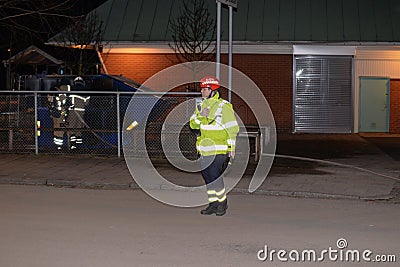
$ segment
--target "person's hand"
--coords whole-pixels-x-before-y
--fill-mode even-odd
[[[201,116],[207,117],[209,115],[210,109],[208,106],[207,108],[203,108],[200,114],[201,114]]]
[[[235,155],[235,151],[230,151],[229,153],[228,151],[228,156],[232,159],[234,159]]]

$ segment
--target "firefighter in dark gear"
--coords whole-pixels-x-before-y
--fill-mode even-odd
[[[62,130],[62,128],[66,128],[68,124],[68,120],[69,110],[71,103],[70,99],[65,92],[60,94],[50,95],[48,96],[48,100],[50,116],[53,121],[53,127],[57,129],[54,131],[53,142],[57,149],[57,150],[61,150],[64,146],[64,136],[65,130]],[[62,85],[59,87],[54,87],[55,90],[60,91],[70,91],[70,85]]]
[[[236,138],[239,128],[232,105],[228,101],[221,99],[219,90],[220,84],[217,78],[209,76],[201,79],[200,84],[203,101],[197,105],[194,113],[190,119],[190,128],[200,130],[200,134],[197,138],[196,146],[197,150],[200,155],[201,172],[207,187],[207,192],[209,204],[206,209],[202,210],[200,214],[207,215],[215,214],[220,217],[225,214],[228,206],[226,191],[222,175],[226,167],[228,161],[234,158],[235,154],[235,150]]]
[[[86,104],[87,104],[90,97],[85,97],[74,94],[69,95],[71,101],[71,105],[69,108],[69,116],[68,120],[69,124],[68,127],[73,129],[69,131],[70,149],[73,150],[79,148],[83,142],[81,129],[85,127],[85,124],[83,118],[84,113]],[[82,78],[78,76],[74,80],[73,89],[78,91],[85,89],[85,84]]]

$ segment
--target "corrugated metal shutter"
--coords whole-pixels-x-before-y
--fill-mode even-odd
[[[294,90],[294,131],[308,133],[349,133],[353,131],[353,104],[352,75],[353,58],[349,56],[296,56],[294,61],[295,65]]]

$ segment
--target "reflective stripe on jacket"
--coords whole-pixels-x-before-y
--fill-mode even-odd
[[[239,127],[235,117],[231,103],[219,98],[219,93],[217,92],[213,97],[205,99],[201,105],[201,108],[196,107],[195,111],[190,120],[190,127],[193,129],[199,129],[201,134],[197,139],[196,146],[199,153],[204,156],[219,154],[225,154],[230,151],[234,151],[236,143],[236,136],[239,130]],[[205,108],[210,108],[210,111],[207,117],[201,115],[201,111]]]

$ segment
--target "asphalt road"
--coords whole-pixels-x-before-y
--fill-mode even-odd
[[[138,190],[92,190],[59,188],[39,186],[22,186],[0,185],[0,267],[37,266],[43,267],[82,266],[245,266],[397,266],[400,259],[400,250],[398,245],[400,238],[400,212],[399,205],[376,202],[340,200],[305,199],[254,195],[229,195],[229,210],[225,217],[201,216],[199,212],[200,208],[176,208],[159,203]],[[350,250],[362,253],[368,249],[373,253],[366,256],[372,260],[378,255],[388,256],[395,255],[398,263],[365,263],[362,258],[358,263],[346,262],[345,258],[334,260],[335,256],[333,250],[337,250],[337,256]],[[318,258],[324,258],[321,262],[313,263],[306,261],[293,263],[297,251],[301,256],[304,250],[314,250]],[[266,245],[270,256],[271,249],[286,251],[286,255],[281,254],[281,260],[286,258],[289,262],[281,262],[275,252],[272,263],[270,257],[262,262]],[[343,237],[347,242],[347,248],[339,249],[336,242]],[[333,255],[321,253],[330,248]]]

